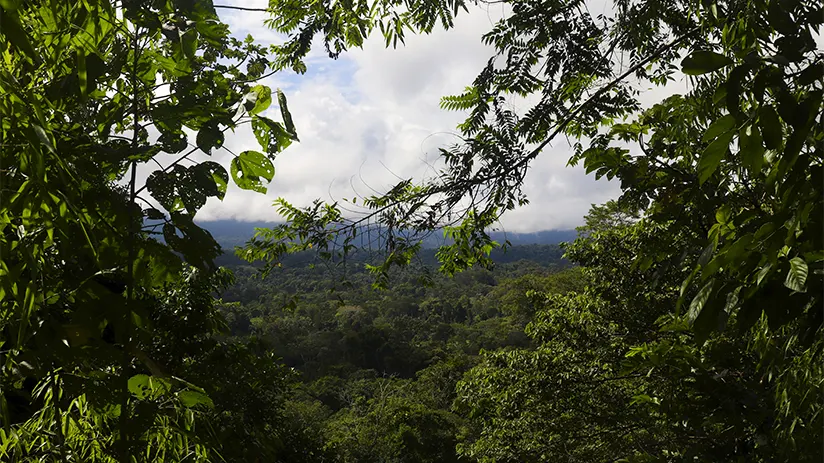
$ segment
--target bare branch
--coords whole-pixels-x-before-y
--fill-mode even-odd
[[[213,5],[215,9],[216,8],[247,11],[266,12],[270,12],[270,10],[265,8],[256,8],[242,7],[230,5]]]

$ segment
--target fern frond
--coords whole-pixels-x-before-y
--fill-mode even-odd
[[[467,110],[478,104],[478,92],[476,87],[469,86],[465,88],[465,90],[463,94],[452,96],[446,96],[441,99],[440,106],[443,109],[451,111],[462,110]]]

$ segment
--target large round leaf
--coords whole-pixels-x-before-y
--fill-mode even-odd
[[[207,154],[211,154],[212,148],[218,148],[223,145],[224,139],[224,135],[215,122],[210,122],[202,126],[198,132],[196,141],[199,148]]]
[[[240,188],[265,193],[267,188],[263,185],[263,179],[269,182],[273,179],[275,170],[272,162],[264,154],[254,151],[244,151],[237,157],[232,160],[230,168],[231,175],[234,181]]]

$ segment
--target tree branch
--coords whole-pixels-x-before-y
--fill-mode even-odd
[[[270,12],[270,10],[269,9],[261,8],[253,8],[243,7],[228,5],[213,5],[215,9],[216,8],[228,9],[237,10],[248,11],[265,12]]]
[[[553,132],[537,147],[519,161],[503,172],[505,174],[524,166],[533,159],[558,135],[571,123],[573,119],[585,109],[592,101],[608,92],[616,85],[666,51],[680,43],[693,33],[699,29],[696,27],[673,41],[660,47],[644,59],[632,66],[626,71],[608,83],[576,108],[558,124]],[[502,174],[498,173],[493,175],[474,179],[471,183],[478,184],[500,177]]]

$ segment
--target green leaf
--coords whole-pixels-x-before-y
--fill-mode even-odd
[[[728,223],[731,216],[731,210],[729,206],[725,204],[719,208],[716,212],[715,216],[718,223],[723,224]]]
[[[798,83],[801,85],[810,85],[823,78],[824,76],[824,62],[819,61],[811,64],[799,74],[798,79]]]
[[[726,299],[724,307],[724,312],[728,317],[732,312],[732,311],[739,307],[740,303],[740,299],[739,294],[741,290],[741,286],[735,289],[735,290],[728,293]]]
[[[784,5],[779,1],[769,1],[767,9],[767,19],[770,25],[783,35],[792,35],[797,33],[795,23],[790,16]]]
[[[173,0],[172,4],[178,8],[189,17],[195,20],[204,20],[217,19],[216,9],[211,0]]]
[[[679,297],[676,303],[676,316],[680,315],[682,306],[686,296],[687,291],[691,284],[693,279],[697,274],[701,268],[702,265],[699,261],[699,265],[695,267],[688,277],[683,281],[680,288]],[[703,258],[703,252],[702,255]]]
[[[214,406],[212,399],[205,394],[197,391],[185,390],[177,393],[177,397],[184,406],[190,408],[202,405],[212,409]]]
[[[731,131],[735,128],[736,121],[735,117],[728,114],[718,119],[709,126],[702,138],[702,141],[706,143],[716,139],[720,135]]]
[[[180,212],[173,212],[169,215],[173,224],[165,224],[163,228],[163,235],[165,240],[173,249],[181,254],[189,264],[203,270],[214,271],[214,258],[220,255],[221,249],[210,233],[194,223],[191,216]],[[182,237],[178,235],[176,229],[182,233]]]
[[[742,85],[750,70],[750,66],[746,64],[735,67],[732,71],[731,71],[725,84],[726,89],[725,102],[727,109],[731,114],[741,114],[741,109],[740,105],[742,90]]]
[[[185,56],[190,60],[194,60],[196,56],[198,34],[196,29],[190,29],[180,36],[181,43],[181,47]]]
[[[764,279],[770,272],[772,268],[772,264],[768,263],[756,273],[756,284],[757,286],[761,286],[762,282]]]
[[[0,13],[0,32],[13,46],[17,48],[30,58],[35,63],[40,63],[40,57],[33,47],[26,32],[22,27],[19,21],[19,16],[15,13],[7,10]]]
[[[88,76],[86,66],[86,54],[81,50],[77,50],[77,56],[78,78],[81,95],[86,96],[88,88]]]
[[[649,403],[655,405],[660,405],[660,400],[656,397],[652,397],[646,394],[641,394],[633,397],[631,401],[630,400],[630,405],[643,404]]]
[[[272,100],[271,97],[271,91],[269,87],[261,85],[257,85],[251,89],[251,90],[245,97],[245,101],[244,105],[247,111],[251,115],[255,115],[266,110],[270,105]]]
[[[208,196],[214,196],[222,200],[227,190],[229,176],[225,168],[217,162],[211,161],[206,161],[190,168],[192,178],[196,186],[204,192]]]
[[[22,0],[0,0],[0,6],[7,12],[11,12],[16,11],[20,7]]]
[[[192,217],[206,202],[208,197],[215,196],[222,200],[225,194],[228,181],[228,175],[225,169],[218,163],[211,161],[205,161],[189,168],[177,164],[170,172],[156,171],[149,176],[146,183],[147,188],[155,199],[169,211],[178,211],[184,206]]]
[[[204,152],[210,155],[212,148],[218,148],[222,146],[224,142],[224,134],[219,128],[216,122],[211,121],[204,125],[198,132],[196,140],[197,146]]]
[[[216,188],[210,177],[197,176],[193,169],[188,169],[179,165],[175,166],[176,182],[176,191],[187,212],[193,217],[197,212],[207,202],[207,191],[210,192]]]
[[[145,374],[139,374],[129,378],[128,383],[128,389],[130,393],[139,399],[144,399],[150,395],[150,376]]]
[[[184,150],[188,147],[188,142],[185,133],[180,130],[176,131],[170,131],[162,133],[158,139],[158,143],[160,144],[163,151],[170,154],[178,153]]]
[[[144,210],[144,217],[151,220],[161,220],[165,219],[165,215],[160,211],[154,208],[149,208]]]
[[[205,41],[214,46],[220,47],[228,34],[228,28],[225,24],[213,19],[204,19],[196,22],[196,28],[198,32],[205,40]]]
[[[761,171],[764,163],[764,156],[765,152],[760,131],[756,125],[750,125],[743,129],[739,135],[740,154],[742,163],[752,176],[758,175]]]
[[[176,60],[165,56],[160,53],[156,53],[152,58],[156,62],[160,69],[164,70],[168,75],[170,77],[174,78],[184,76],[192,72],[190,62],[186,60]]]
[[[806,292],[806,288],[805,286],[808,273],[808,267],[806,261],[800,257],[796,257],[790,260],[790,268],[785,280],[784,285],[791,290],[799,292]]]
[[[173,174],[160,171],[155,171],[146,179],[146,187],[152,197],[156,200],[168,211],[172,211],[177,209],[177,197],[175,189],[176,184],[176,180]]]
[[[31,126],[41,144],[45,145],[48,150],[53,153],[56,153],[56,151],[50,137],[48,135],[41,125],[33,124]]]
[[[725,247],[724,252],[724,256],[725,262],[738,262],[741,256],[747,254],[747,249],[751,244],[753,240],[753,233],[747,233],[739,238],[729,246]]]
[[[776,224],[772,222],[767,222],[762,225],[757,231],[754,235],[754,239],[759,240],[763,239],[775,231],[776,227]]]
[[[704,343],[712,332],[716,330],[722,330],[728,318],[730,311],[737,307],[738,301],[737,293],[738,289],[730,292],[725,285],[715,291],[715,296],[703,306],[700,312],[692,323],[692,327],[695,334],[695,340],[700,346]]]
[[[244,151],[237,157],[232,160],[230,167],[231,175],[234,181],[240,188],[265,193],[267,189],[262,183],[261,179],[265,179],[268,183],[273,179],[275,171],[273,164],[266,156],[261,153],[254,151]]]
[[[772,106],[762,106],[759,110],[759,126],[763,135],[764,143],[767,149],[776,150],[781,147],[783,140],[783,129],[778,114]]]
[[[165,393],[171,389],[171,383],[166,379],[154,376],[143,374],[138,374],[128,379],[128,389],[130,393],[139,399],[153,398]]]
[[[692,325],[700,314],[711,294],[715,281],[711,280],[705,284],[691,302],[687,314],[686,313],[687,319]]]
[[[698,165],[699,182],[702,184],[712,176],[717,169],[727,152],[731,141],[735,132],[728,132],[721,135],[706,148],[700,158]]]
[[[299,141],[295,127],[292,119],[291,114],[288,109],[286,97],[284,93],[279,89],[277,91],[277,98],[281,113],[285,126],[287,132],[294,141]]]
[[[252,129],[254,134],[262,149],[268,154],[272,156],[282,151],[292,143],[293,138],[281,124],[263,116],[253,116],[252,121]]]
[[[690,75],[699,75],[715,71],[731,64],[734,64],[732,60],[725,56],[711,51],[695,51],[682,61],[682,73]]]

